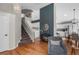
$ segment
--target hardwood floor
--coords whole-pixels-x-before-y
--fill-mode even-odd
[[[48,46],[47,42],[43,42],[39,41],[41,42],[37,42],[29,44],[25,44],[19,45],[16,49],[2,52],[0,52],[0,55],[44,55],[48,54]]]
[[[69,44],[71,43],[67,43],[67,40],[64,40],[65,47],[67,48],[67,55],[79,55],[79,49],[77,49],[74,47],[73,49],[72,45]]]
[[[28,34],[23,31],[22,32],[22,39],[18,45],[19,46],[15,49],[2,52],[0,52],[0,55],[47,55],[48,53],[48,43],[46,42],[41,41],[37,41],[33,43],[28,35]]]

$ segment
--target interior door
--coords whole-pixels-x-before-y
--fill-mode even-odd
[[[8,13],[0,12],[0,51],[3,51],[8,50],[9,46],[9,14]]]

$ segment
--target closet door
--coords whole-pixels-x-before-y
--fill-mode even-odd
[[[8,13],[0,12],[0,52],[3,51],[8,50],[9,46],[9,14]]]

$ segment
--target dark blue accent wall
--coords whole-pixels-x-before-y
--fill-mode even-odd
[[[49,26],[49,30],[46,32],[52,34],[53,36],[54,32],[54,4],[53,3],[51,4],[46,6],[40,9],[40,30],[43,30],[44,24],[48,24]],[[40,35],[41,34],[44,32],[40,31]]]

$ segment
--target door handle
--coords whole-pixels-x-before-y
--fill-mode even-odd
[[[5,36],[8,36],[8,34],[5,34]]]

